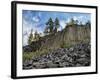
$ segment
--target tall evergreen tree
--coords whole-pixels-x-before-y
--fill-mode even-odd
[[[28,43],[30,45],[33,39],[33,29],[31,29],[31,33],[29,34]]]
[[[84,26],[81,20],[80,22],[80,26],[83,27]]]
[[[75,25],[78,25],[79,21],[77,20],[75,20]]]
[[[75,21],[72,17],[71,21],[71,25],[74,25],[75,23]]]
[[[70,22],[66,25],[72,25],[72,26],[76,24],[75,20],[72,18],[71,18]]]
[[[45,33],[46,35],[49,34],[48,27],[46,27],[44,31],[44,35]]]
[[[40,35],[36,30],[34,34],[34,39],[35,41],[39,40],[40,36]]]
[[[54,24],[55,28],[54,26],[54,32],[57,32],[57,30],[60,26],[59,20],[60,19],[56,18]]]
[[[91,27],[91,25],[90,21],[88,21],[84,24],[86,25],[84,26]]]
[[[49,18],[48,22],[46,24],[49,30],[47,31],[50,33],[54,32],[53,31],[54,24],[52,18]]]

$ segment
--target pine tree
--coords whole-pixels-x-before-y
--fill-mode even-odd
[[[76,22],[75,21],[72,17],[70,21],[70,22],[67,24],[72,26],[75,25]]]
[[[37,41],[40,39],[40,34],[36,31],[35,30],[34,36],[34,40]]]
[[[60,26],[59,20],[60,19],[56,18],[54,24],[55,27],[54,32],[57,32],[57,30]]]
[[[45,35],[49,34],[48,27],[46,27],[44,31],[44,33]]]
[[[28,39],[28,44],[30,45],[33,39],[33,35],[32,32],[33,34],[33,29],[31,29],[31,32]]]
[[[75,23],[74,19],[72,17],[71,21],[71,25],[74,25]]]
[[[46,23],[48,30],[49,33],[52,33],[53,32],[54,24],[52,18],[49,18],[48,22]]]
[[[80,20],[80,25],[82,28],[83,24]]]
[[[78,25],[79,21],[77,20],[75,20],[75,25]]]
[[[88,27],[91,27],[91,25],[90,21],[88,21],[84,24]]]

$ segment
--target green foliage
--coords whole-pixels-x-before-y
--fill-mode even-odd
[[[44,54],[46,54],[51,50],[47,49],[43,48],[45,49],[34,51],[36,52],[23,52],[23,61],[30,60],[35,57],[38,57]]]
[[[53,25],[54,27],[53,23],[54,25],[52,18],[49,18],[48,22],[46,24],[49,30],[48,29],[49,33],[52,33],[53,31]]]
[[[33,53],[31,52],[23,52],[23,61],[30,60],[32,59],[33,55]]]
[[[44,35],[45,33],[46,35],[49,34],[48,27],[46,27],[44,31]]]
[[[31,32],[28,39],[28,44],[30,45],[33,39],[33,33],[32,35],[33,29],[31,29]]]
[[[40,39],[40,34],[36,31],[35,30],[34,36],[34,40],[37,41]]]
[[[71,47],[72,44],[68,43],[67,43],[63,41],[60,45],[61,48],[67,48]]]
[[[68,45],[63,41],[60,46],[62,48],[66,48]]]
[[[53,23],[52,17],[51,19],[50,17],[46,24],[46,27],[44,31],[44,34],[51,34],[57,32],[57,30],[60,26],[59,19],[57,17]]]
[[[82,22],[80,22],[80,26],[83,26]]]
[[[70,22],[71,25],[75,24],[75,22],[73,18],[72,18]]]
[[[78,25],[79,21],[78,20],[74,20],[72,17],[70,21],[68,24],[68,25],[73,26]]]
[[[75,24],[78,25],[79,21],[77,20],[75,20]]]
[[[54,32],[57,32],[57,30],[60,26],[59,20],[60,19],[56,18],[54,24],[55,27]]]
[[[85,24],[86,27],[91,27],[91,22],[89,21],[88,20]]]

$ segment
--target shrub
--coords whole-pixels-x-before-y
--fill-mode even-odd
[[[31,60],[33,56],[33,53],[31,52],[24,52],[23,55],[23,61],[27,60]]]
[[[71,47],[71,44],[63,42],[62,42],[60,46],[62,48],[67,48]]]
[[[47,49],[41,49],[43,50],[38,50],[34,52],[23,52],[23,61],[30,60],[35,57],[38,57],[44,54],[46,54],[50,51]]]
[[[60,46],[61,48],[65,48],[65,44],[66,45],[63,41]]]

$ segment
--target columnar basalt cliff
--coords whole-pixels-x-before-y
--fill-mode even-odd
[[[23,47],[24,51],[28,52],[31,51],[29,52],[35,51],[41,49],[56,49],[62,47],[62,45],[66,44],[64,45],[69,46],[74,45],[81,42],[90,42],[90,32],[91,34],[90,29],[89,27],[84,27],[70,26],[66,26],[66,28],[61,31],[59,31],[56,33],[44,36],[45,37],[41,37],[38,41],[34,41],[30,44],[32,45],[25,46]]]

